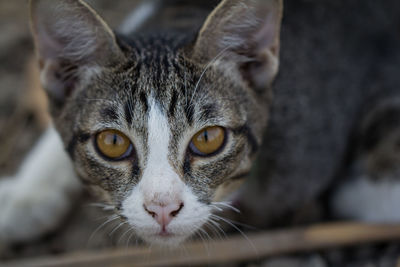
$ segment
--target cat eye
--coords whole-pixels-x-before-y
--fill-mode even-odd
[[[116,130],[104,130],[96,135],[96,141],[95,139],[97,149],[101,155],[109,159],[116,160],[120,160],[124,159],[128,157],[132,154],[133,146],[128,137],[122,133]]]
[[[201,156],[209,156],[217,152],[223,147],[225,139],[226,134],[224,128],[219,126],[212,126],[203,129],[194,135],[189,146],[190,150],[196,155]]]

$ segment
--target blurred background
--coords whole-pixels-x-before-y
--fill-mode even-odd
[[[281,76],[278,85],[287,86],[282,78],[300,85],[331,86],[341,88],[348,86],[365,86],[365,88],[375,88],[375,93],[367,97],[372,101],[382,97],[380,88],[387,86],[392,92],[399,85],[400,67],[399,53],[391,53],[399,50],[400,26],[400,0],[287,0],[284,20],[288,27],[283,26],[283,65],[291,70]],[[48,122],[45,97],[39,86],[35,65],[32,41],[29,30],[27,0],[0,1],[0,98],[0,176],[9,175],[15,172],[27,151],[31,148]],[[89,248],[102,248],[114,245],[126,246],[129,235],[120,238],[124,231],[116,232],[116,238],[110,238],[109,233],[114,225],[101,229],[92,237],[93,231],[107,219],[107,214],[85,204],[76,208],[66,221],[61,230],[27,246],[17,246],[3,255],[7,259],[54,254]],[[347,249],[339,249],[292,256],[267,263],[248,263],[240,266],[395,266],[400,251],[398,242],[377,244],[367,244]],[[92,0],[88,1],[114,29],[122,20],[139,2],[138,0]],[[299,48],[317,46],[318,57],[311,53],[299,53]],[[321,67],[318,73],[312,71],[319,63]],[[91,202],[90,197],[85,196],[83,202],[87,203]],[[331,76],[334,72],[336,77]]]

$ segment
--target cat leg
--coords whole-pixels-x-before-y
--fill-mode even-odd
[[[71,207],[72,203],[72,197],[80,193],[81,189],[81,185],[73,169],[72,164],[64,150],[60,137],[54,128],[50,127],[43,135],[32,151],[27,156],[15,177],[11,177],[0,179],[0,245],[4,246],[17,242],[24,242],[32,240],[50,231],[55,229]]]
[[[331,202],[331,206],[335,215],[339,217],[374,222],[400,223],[400,109],[400,98],[391,98],[380,103],[367,114],[360,127],[358,152],[352,167],[353,171],[345,182],[340,185],[334,193]]]
[[[331,200],[331,207],[335,217],[340,218],[370,222],[391,223],[400,223],[400,179],[395,179],[388,177],[383,177],[379,179],[372,179],[367,176],[360,176],[342,184],[339,187],[334,194]]]

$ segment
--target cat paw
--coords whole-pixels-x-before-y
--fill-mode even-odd
[[[374,180],[369,177],[362,176],[353,179],[341,185],[335,192],[331,201],[331,207],[335,217],[377,223],[400,223],[400,181],[397,179],[382,177],[378,180]]]
[[[44,184],[39,187],[34,187],[20,183],[15,177],[11,179],[1,179],[0,182],[0,247],[6,247],[11,244],[30,241],[35,239],[46,233],[55,229],[69,209],[70,204],[66,196],[54,190],[49,186]]]

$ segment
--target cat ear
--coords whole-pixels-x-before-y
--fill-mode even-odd
[[[87,79],[101,68],[112,64],[122,58],[122,53],[116,42],[114,34],[101,18],[85,3],[79,0],[30,0],[31,16],[31,24],[37,53],[40,61],[41,75],[41,81],[43,86],[47,91],[50,99],[62,103],[74,90],[77,86],[81,86]]]
[[[278,72],[279,58],[279,50],[280,28],[282,13],[282,0],[223,0],[209,16],[200,31],[194,46],[194,59],[204,64],[217,60],[234,65],[248,84],[257,90],[261,90],[269,86]]]

